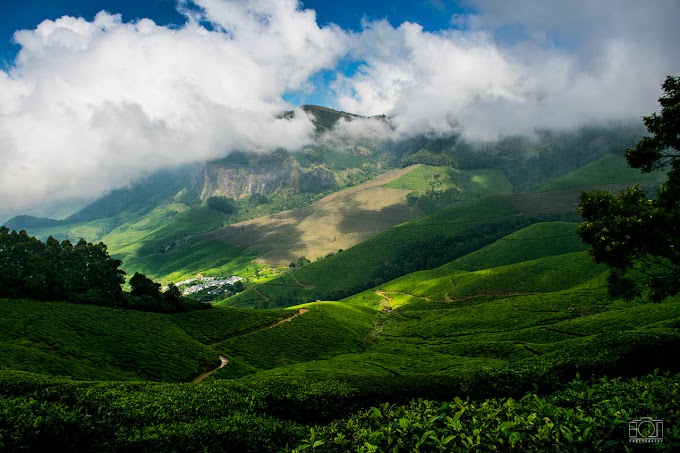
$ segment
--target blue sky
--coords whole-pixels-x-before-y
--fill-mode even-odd
[[[56,19],[65,15],[80,17],[90,20],[101,10],[122,14],[124,21],[130,21],[140,18],[150,18],[160,25],[180,25],[186,22],[186,18],[176,10],[176,0],[5,0],[1,8],[0,21],[0,59],[11,63],[20,47],[11,41],[15,30],[33,28],[46,19]],[[449,28],[453,14],[459,14],[468,10],[452,1],[384,0],[346,0],[341,2],[325,0],[308,0],[302,2],[303,8],[310,8],[316,11],[319,24],[335,23],[347,29],[360,30],[362,19],[374,20],[387,19],[394,25],[398,25],[405,21],[417,22],[424,26],[426,30],[433,31]]]
[[[294,120],[276,120],[280,113],[304,103],[315,103],[366,116],[385,114],[391,120],[390,129],[368,119],[341,126],[331,134],[404,137],[461,133],[473,140],[491,140],[508,134],[530,134],[537,128],[568,128],[636,119],[657,110],[662,79],[679,71],[680,3],[676,0],[513,0],[330,1],[322,0],[183,0],[179,5],[173,0],[5,0],[0,8],[0,207],[15,213],[84,195],[94,198],[158,169],[221,157],[234,150],[266,151],[282,147],[294,150],[309,144],[313,136],[311,119],[299,114]]]
[[[187,18],[177,10],[177,0],[8,0],[0,16],[0,64],[4,67],[10,67],[21,47],[12,41],[16,30],[34,28],[45,19],[54,20],[66,15],[92,20],[99,11],[105,10],[109,12],[121,14],[123,21],[128,22],[144,18],[150,18],[159,25],[168,26],[180,26],[186,23]],[[423,26],[424,30],[433,32],[452,28],[451,19],[454,14],[463,14],[471,10],[451,0],[375,0],[371,1],[359,0],[347,0],[342,2],[323,0],[301,1],[301,7],[315,10],[319,25],[336,24],[347,30],[361,31],[363,21],[387,20],[392,26],[397,26],[404,22],[414,22]],[[284,99],[293,105],[300,105],[306,103],[329,105],[333,101],[323,89],[310,94],[293,90],[285,94]],[[334,80],[336,69],[345,74],[352,74],[357,68],[357,62],[344,62],[336,68],[318,73],[313,76],[314,84],[325,87]]]

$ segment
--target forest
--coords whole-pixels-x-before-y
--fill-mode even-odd
[[[0,227],[0,297],[19,298],[28,298],[36,300],[60,300],[104,306],[165,313],[182,312],[205,308],[209,306],[182,296],[177,288],[171,285],[167,291],[161,292],[160,284],[154,282],[142,274],[137,273],[130,279],[131,293],[123,291],[122,286],[125,282],[125,272],[120,268],[122,261],[111,258],[104,243],[94,244],[81,239],[74,246],[68,239],[60,242],[52,237],[43,242],[31,236],[24,230],[10,232],[7,227]]]

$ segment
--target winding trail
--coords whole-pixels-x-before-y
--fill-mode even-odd
[[[259,294],[264,300],[269,300],[270,298],[259,290],[257,286],[254,286],[253,288],[255,292]]]
[[[273,328],[286,322],[290,322],[294,318],[306,313],[310,310],[306,308],[300,308],[297,312],[291,315],[277,321],[275,323],[267,324],[256,329],[248,331],[240,335],[235,336],[237,337],[257,332],[268,329]],[[227,365],[229,361],[228,357],[222,355],[218,355],[221,362],[219,366],[213,369],[206,371],[191,381],[193,383],[200,383],[208,377],[213,374]]]
[[[205,372],[200,375],[193,380],[192,379],[192,383],[199,383],[220,369],[227,365],[228,361],[229,361],[227,357],[222,355],[219,355],[219,360],[220,358],[221,363],[218,367],[211,370]]]
[[[388,295],[386,291],[382,290],[374,290],[375,294],[382,298],[381,302],[384,301],[386,302],[386,306],[383,306],[382,302],[380,305],[380,308],[383,309],[391,308],[392,300],[392,298]]]
[[[310,310],[306,308],[300,308],[296,313],[291,316],[286,317],[280,320],[273,324],[267,325],[263,327],[252,332],[251,333],[257,332],[263,330],[275,327],[286,322],[289,322],[296,317],[308,312]]]
[[[301,287],[307,289],[312,289],[316,287],[312,285],[306,285],[300,282],[296,274],[295,270],[294,269],[291,273],[292,276],[296,283]]]

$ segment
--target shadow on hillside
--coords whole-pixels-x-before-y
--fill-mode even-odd
[[[316,205],[294,211],[290,211],[225,227],[202,236],[209,239],[246,247],[261,254],[261,260],[273,263],[284,264],[297,260],[302,255],[313,261],[342,249],[346,249],[396,225],[423,215],[419,210],[404,203],[394,203],[379,209],[366,209],[365,204],[355,200],[344,200],[340,208],[336,205],[327,207]]]

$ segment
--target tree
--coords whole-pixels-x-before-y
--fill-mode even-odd
[[[206,202],[208,207],[213,210],[229,215],[233,214],[237,208],[236,201],[232,198],[228,198],[216,196],[208,198]]]
[[[130,280],[129,282],[131,289],[131,295],[137,297],[148,297],[156,301],[160,300],[161,296],[161,285],[151,280],[143,274],[136,272]]]
[[[650,135],[642,138],[636,146],[627,150],[626,157],[629,166],[648,172],[661,169],[668,169],[667,178],[651,200],[638,186],[629,187],[616,195],[606,191],[584,192],[580,196],[579,211],[584,220],[577,229],[582,238],[590,247],[590,253],[596,262],[606,264],[609,268],[608,289],[613,296],[630,299],[647,293],[654,302],[680,292],[680,76],[668,76],[662,85],[664,93],[659,100],[662,111],[642,118]]]

